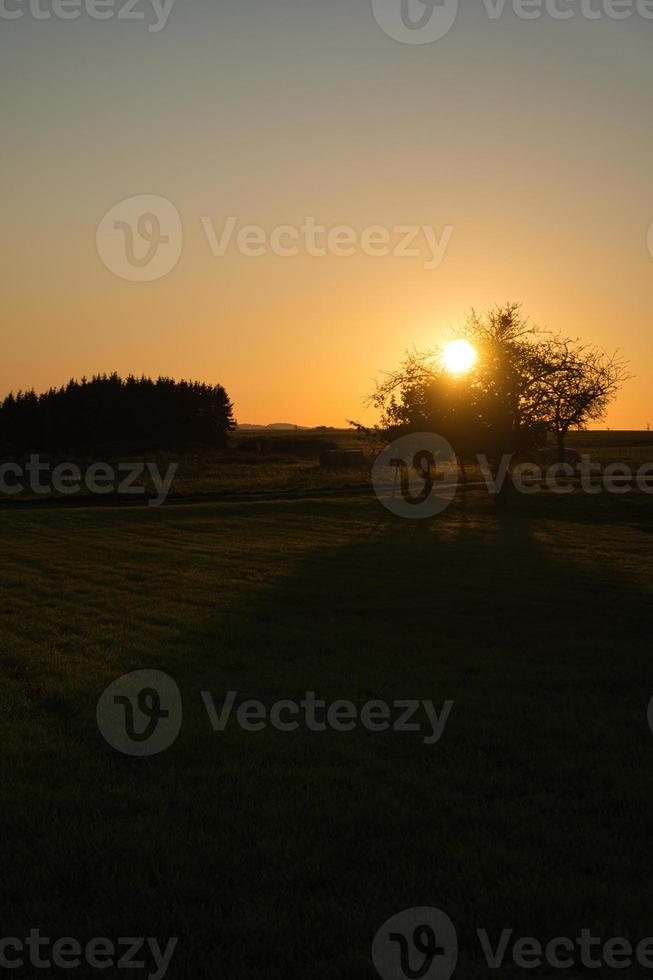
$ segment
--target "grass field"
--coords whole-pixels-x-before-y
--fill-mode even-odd
[[[360,489],[365,486],[371,491],[370,464],[380,447],[378,439],[360,438],[353,429],[322,432],[310,430],[297,433],[280,430],[247,431],[233,438],[227,450],[204,450],[193,453],[155,452],[137,452],[119,455],[109,452],[99,457],[116,469],[121,463],[145,462],[154,465],[163,477],[174,466],[170,496],[176,498],[268,496],[309,493],[322,490]],[[653,433],[588,431],[568,435],[568,448],[590,455],[592,461],[605,466],[614,462],[627,463],[634,469],[653,461]],[[340,449],[359,449],[367,461],[363,469],[336,470],[320,469],[318,448],[304,453],[293,453],[283,449],[284,443],[295,441],[300,446],[305,439],[313,446],[323,440],[325,448],[336,444]],[[54,491],[44,494],[34,494],[26,480],[24,492],[18,496],[0,497],[0,506],[41,499],[45,496],[61,496]],[[76,506],[80,497],[87,497],[90,503],[112,503],[102,497],[92,496],[83,482],[79,494],[66,499]],[[154,498],[157,492],[145,468],[135,483],[145,488],[145,497]],[[50,464],[50,472],[60,463],[69,461],[71,457],[41,455],[40,459]],[[95,457],[75,457],[83,473],[96,461]],[[468,462],[468,471],[471,479],[481,479],[480,471]],[[126,503],[136,503],[134,497],[126,496]],[[41,483],[48,484],[48,476],[42,476]],[[116,487],[123,477],[117,474]],[[266,451],[260,452],[262,441]]]
[[[241,980],[372,980],[371,938],[386,919],[405,908],[430,904],[445,910],[457,927],[461,950],[457,975],[466,980],[489,976],[474,931],[485,927],[496,942],[503,928],[542,939],[576,935],[585,926],[601,937],[625,936],[635,943],[653,933],[651,909],[653,738],[645,716],[653,688],[650,626],[653,585],[653,497],[517,497],[503,511],[481,490],[461,494],[444,514],[423,523],[393,518],[371,495],[178,504],[169,507],[7,508],[0,513],[3,544],[1,635],[3,797],[2,934],[21,937],[34,927],[51,937],[137,936],[180,937],[169,977]],[[199,693],[207,689],[219,703],[229,689],[270,704],[313,690],[327,701],[416,698],[455,702],[444,736],[430,747],[415,733],[243,731],[234,724],[213,733]],[[185,717],[178,741],[159,756],[129,759],[112,749],[99,734],[94,714],[100,693],[116,676],[145,666],[167,671],[181,687]],[[495,974],[503,979],[525,975],[510,965]],[[618,972],[624,977],[648,975],[636,967]]]

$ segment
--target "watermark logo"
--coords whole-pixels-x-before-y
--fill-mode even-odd
[[[26,937],[0,937],[0,970],[12,971],[29,965],[33,969],[48,970],[51,974],[54,967],[56,971],[83,968],[87,976],[91,975],[89,970],[128,971],[143,970],[148,980],[163,980],[167,974],[178,943],[178,937],[171,937],[163,948],[156,937],[122,937],[114,940],[105,936],[95,937],[84,943],[71,936],[55,939],[42,935],[38,928],[32,928]]]
[[[178,686],[170,676],[158,670],[138,670],[122,676],[107,687],[99,699],[96,716],[99,729],[104,738],[113,748],[127,755],[143,757],[160,753],[172,745],[180,732],[183,713],[181,696]]]
[[[151,282],[162,278],[175,268],[180,258],[183,245],[183,230],[180,216],[175,206],[167,199],[154,195],[139,195],[124,200],[110,209],[102,219],[97,229],[96,242],[99,256],[107,268],[120,278],[133,282]]]
[[[510,0],[483,0],[483,5],[490,20],[499,20],[508,9],[518,18],[527,21],[534,21],[546,16],[556,21],[567,21],[580,18],[590,21],[598,21],[604,19],[615,21],[623,21],[639,15],[645,21],[653,18],[653,0],[563,0]]]
[[[653,463],[644,463],[636,471],[629,464],[614,462],[607,465],[591,461],[589,454],[567,451],[564,457],[570,461],[552,463],[544,467],[532,462],[515,462],[515,453],[506,453],[491,462],[486,454],[478,453],[467,461],[481,478],[466,483],[468,489],[476,487],[496,496],[508,491],[530,496],[545,492],[558,496],[579,493],[595,496],[604,493],[622,495],[639,492],[648,495],[653,495]],[[377,496],[386,508],[400,517],[418,519],[429,518],[445,510],[454,498],[458,487],[459,469],[457,454],[446,439],[433,433],[417,433],[401,437],[389,444],[377,457],[372,468],[372,483]],[[548,453],[546,449],[538,451],[539,458],[546,459]]]
[[[176,0],[112,0],[0,0],[0,18],[7,20],[16,20],[27,16],[39,21],[47,21],[53,19],[68,21],[77,19],[84,16],[97,21],[105,21],[109,20],[149,22],[147,28],[148,33],[158,33],[165,28]]]
[[[232,254],[255,259],[270,256],[286,259],[299,257],[348,259],[355,257],[404,259],[421,262],[423,270],[432,271],[440,268],[446,257],[454,232],[454,225],[408,224],[369,224],[359,229],[349,224],[329,225],[308,214],[299,224],[281,224],[268,228],[259,224],[245,223],[236,215],[227,216],[220,224],[208,215],[201,215],[199,220],[206,243],[213,257],[220,260]],[[105,266],[117,276],[132,282],[149,282],[162,278],[174,268],[179,260],[183,245],[182,221],[179,212],[171,201],[152,195],[140,195],[125,200],[111,208],[102,219],[97,230],[97,251]]]
[[[444,511],[455,497],[458,484],[458,464],[454,450],[448,441],[435,433],[414,433],[396,439],[377,456],[372,469],[372,482],[377,497],[386,508],[398,516],[411,519],[423,519],[432,517]]]
[[[265,705],[261,700],[240,698],[237,691],[229,690],[224,697],[214,697],[210,691],[202,690],[200,694],[211,732],[222,735],[231,724],[248,733],[259,733],[269,729],[286,735],[302,729],[314,733],[332,732],[348,734],[360,727],[370,733],[408,733],[417,735],[424,746],[434,746],[440,741],[450,718],[454,703],[450,698],[438,706],[430,699],[394,699],[391,703],[380,698],[358,705],[346,698],[329,702],[309,690],[299,701],[287,698]],[[129,755],[144,756],[156,754],[169,747],[179,735],[182,719],[182,702],[178,687],[169,676],[158,671],[140,670],[123,676],[109,686],[100,697],[97,710],[98,725],[106,741],[116,749]]]
[[[446,700],[438,711],[432,700],[396,699],[390,703],[380,699],[368,701],[359,708],[350,700],[342,699],[329,703],[324,699],[316,698],[315,691],[307,691],[300,702],[289,699],[274,702],[269,709],[259,700],[250,699],[240,702],[234,712],[238,699],[237,691],[229,691],[220,706],[209,691],[202,691],[201,696],[214,732],[223,732],[232,718],[243,731],[260,732],[269,727],[283,733],[293,732],[302,727],[309,731],[321,733],[329,730],[341,733],[351,732],[359,726],[372,733],[394,732],[405,733],[412,732],[420,734],[424,745],[434,746],[442,737],[453,707],[453,700]]]
[[[220,229],[209,215],[203,215],[200,220],[213,257],[224,258],[231,249],[248,258],[259,258],[270,254],[284,259],[304,255],[314,258],[349,258],[359,255],[375,258],[421,259],[423,269],[431,271],[439,268],[444,259],[455,229],[448,223],[439,231],[435,226],[410,224],[388,226],[379,224],[367,225],[360,231],[351,225],[342,224],[331,226],[321,223],[313,216],[308,214],[300,225],[285,224],[276,226],[269,231],[257,224],[240,224],[237,216],[229,215]]]
[[[653,0],[556,0],[482,0],[482,8],[490,21],[497,21],[510,14],[523,21],[536,21],[544,17],[563,22],[581,18],[592,23],[606,19],[617,22],[636,17],[648,22],[653,19]],[[392,38],[405,44],[427,44],[438,40],[447,34],[455,23],[458,12],[458,0],[371,0],[375,19],[384,32]]]
[[[458,0],[372,0],[372,6],[375,19],[384,32],[393,39],[406,44],[423,44],[432,43],[440,39],[450,31],[456,20],[458,12]]]
[[[514,967],[525,971],[544,970],[548,976],[551,970],[582,972],[590,970],[599,971],[625,969],[637,965],[649,971],[653,966],[653,937],[645,937],[638,942],[620,936],[604,939],[589,928],[582,928],[576,936],[557,935],[545,939],[515,934],[513,929],[505,928],[498,934],[491,935],[486,928],[478,928],[474,930],[480,948],[472,954],[479,961],[484,960],[489,970],[504,970]],[[378,932],[373,942],[372,957],[377,971],[384,980],[404,980],[409,977],[424,980],[448,980],[457,966],[457,934],[452,922],[442,911],[432,908],[415,908],[400,913],[387,921]]]
[[[146,496],[147,488],[142,479],[149,476],[155,495],[148,500],[148,506],[160,506],[167,499],[178,469],[178,463],[171,463],[164,473],[155,462],[138,462],[120,463],[116,466],[98,461],[83,469],[75,463],[65,462],[53,466],[50,461],[44,460],[37,454],[32,454],[25,463],[11,462],[0,463],[0,497],[19,495],[26,492],[46,496],[55,495],[66,496],[78,494],[85,490],[94,495],[115,494],[119,496],[130,495]]]
[[[376,934],[372,947],[372,959],[375,967],[382,980],[449,980],[456,967],[458,955],[457,935],[453,923],[443,911],[430,907],[420,907],[402,911],[386,921]]]

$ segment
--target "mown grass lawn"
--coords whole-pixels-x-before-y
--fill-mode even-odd
[[[180,936],[169,977],[244,980],[361,980],[375,976],[370,957],[371,938],[388,917],[411,906],[434,905],[444,909],[458,928],[462,980],[489,976],[474,929],[547,938],[578,935],[581,928],[636,941],[653,933],[651,908],[653,739],[645,714],[653,689],[651,637],[653,570],[651,509],[646,499],[529,498],[499,512],[485,496],[470,494],[427,523],[395,520],[373,498],[180,505],[166,507],[33,509],[0,512],[3,541],[0,748],[3,762],[2,935],[23,937],[33,927],[52,937]],[[221,735],[212,731],[199,693],[204,689],[219,702],[229,689],[268,704],[313,690],[328,700],[453,699],[454,707],[441,742],[428,747],[416,733],[244,732],[232,723]],[[103,688],[122,673],[143,667],[164,669],[179,683],[185,705],[182,733],[171,749],[150,758],[126,758],[108,746],[97,730],[94,710]],[[504,966],[501,978],[525,974]]]

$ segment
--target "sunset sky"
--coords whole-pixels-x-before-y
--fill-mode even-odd
[[[0,395],[25,387],[41,389],[96,372],[163,374],[225,384],[239,421],[343,425],[346,418],[374,419],[363,403],[378,371],[395,366],[407,346],[425,347],[453,338],[467,311],[516,299],[536,323],[624,352],[634,374],[606,421],[612,428],[642,428],[653,422],[651,325],[653,264],[646,237],[653,218],[653,129],[651,115],[653,21],[635,12],[629,20],[581,17],[579,1],[559,0],[559,7],[576,11],[572,19],[520,19],[508,2],[501,17],[491,20],[482,1],[463,0],[454,27],[435,43],[405,44],[383,32],[368,0],[177,0],[162,31],[147,31],[157,14],[142,0],[146,20],[36,19],[24,2],[24,17],[0,22],[0,53],[6,82],[0,89],[3,126],[2,180],[3,356],[0,365]],[[301,227],[310,216],[326,227],[349,226],[360,236],[370,226],[396,227],[413,224],[451,233],[441,265],[425,269],[429,257],[338,255],[246,256],[233,245],[223,257],[213,256],[204,225],[210,219],[218,236],[230,215],[242,225]],[[155,282],[129,282],[109,270],[98,254],[96,230],[109,208],[138,194],[166,197],[182,216],[183,247],[176,267]],[[19,9],[20,0],[6,0],[5,9]]]

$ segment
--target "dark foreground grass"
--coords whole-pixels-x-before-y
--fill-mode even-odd
[[[374,976],[369,944],[384,919],[407,907],[432,904],[445,910],[457,926],[462,953],[456,975],[466,980],[490,976],[474,932],[485,927],[496,942],[503,927],[536,937],[577,936],[584,926],[603,938],[653,936],[651,897],[653,744],[645,713],[653,688],[651,646],[652,536],[645,502],[529,498],[503,513],[473,494],[425,525],[393,519],[372,498],[117,509],[1,512],[3,546],[0,747],[3,762],[2,935],[23,937],[32,927],[51,937],[180,936],[169,977],[241,980],[365,980]],[[223,734],[213,734],[199,695],[209,689],[218,703],[229,689],[270,704],[314,690],[325,699],[420,698],[456,702],[441,742],[427,747],[416,733],[245,733],[232,723]],[[97,697],[113,678],[141,666],[170,672],[182,690],[185,720],[179,740],[164,753],[145,759],[123,757],[105,743],[94,724]],[[523,976],[525,971],[504,965],[497,977]],[[60,975],[98,976],[80,968]],[[620,976],[645,975],[636,967]]]

